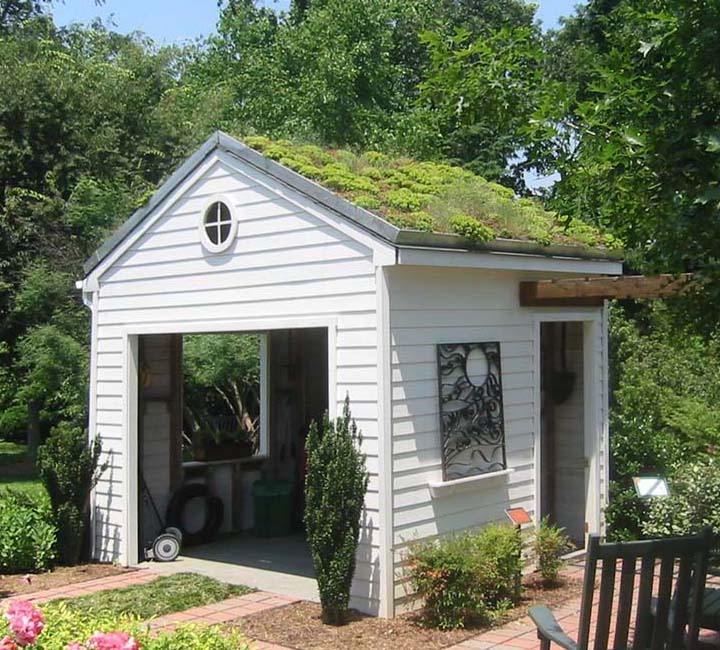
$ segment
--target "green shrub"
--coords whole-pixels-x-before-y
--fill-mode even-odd
[[[420,543],[413,547],[408,558],[408,568],[411,585],[415,591],[424,601],[424,615],[427,623],[442,629],[451,629],[462,628],[474,621],[481,621],[487,619],[488,611],[483,592],[478,588],[479,570],[477,559],[472,550],[472,545],[469,534],[445,539],[438,543]]]
[[[469,241],[475,244],[487,242],[495,238],[495,233],[490,227],[482,223],[473,217],[465,215],[454,215],[450,220],[450,225],[454,233],[463,236]]]
[[[514,601],[520,597],[522,562],[521,554],[522,546],[522,539],[515,527],[504,524],[489,524],[482,529],[479,534],[473,536],[475,547],[475,551],[484,567],[484,573],[481,585],[487,602],[492,608],[496,608],[507,600]]]
[[[720,461],[716,458],[709,458],[678,466],[670,480],[670,496],[652,499],[648,505],[647,519],[642,524],[643,533],[649,537],[658,537],[682,535],[697,533],[707,526],[711,527],[716,535],[720,535]]]
[[[44,571],[51,568],[55,559],[56,530],[52,523],[48,504],[40,499],[34,499],[27,495],[9,490],[0,495],[0,573],[14,573]]]
[[[611,539],[633,539],[643,535],[643,522],[646,518],[648,505],[636,497],[632,482],[632,476],[649,475],[673,476],[676,467],[689,458],[702,459],[714,447],[720,447],[720,364],[720,336],[704,338],[680,326],[667,305],[655,300],[651,305],[623,309],[615,304],[610,311],[610,372],[611,386],[610,441],[612,458],[610,503],[605,512]]]
[[[361,439],[355,421],[351,419],[349,400],[346,399],[343,415],[333,425],[326,415],[320,427],[313,421],[307,439],[307,460],[305,520],[308,541],[315,568],[324,621],[337,626],[343,622],[348,608],[351,584],[355,569],[357,548],[360,530],[360,518],[368,481],[365,455],[360,452]]]
[[[554,584],[558,581],[560,569],[563,565],[562,555],[570,551],[573,547],[563,528],[550,523],[549,519],[545,516],[535,530],[533,541],[533,552],[537,567],[545,584]]]
[[[62,422],[53,431],[46,442],[39,450],[38,463],[41,477],[49,495],[53,513],[58,527],[57,549],[60,561],[64,564],[78,564],[86,527],[90,492],[96,483],[99,475],[105,469],[98,467],[101,450],[100,441],[96,438],[92,445],[88,444],[87,433],[80,428]]]
[[[481,531],[464,533],[429,542],[420,542],[411,547],[408,557],[408,573],[412,587],[424,602],[424,615],[427,623],[442,629],[462,628],[471,623],[485,621],[519,598],[521,563],[521,539],[515,527],[503,525],[490,525]]]
[[[147,627],[136,618],[124,615],[112,614],[101,615],[72,610],[63,603],[54,602],[41,606],[45,619],[45,627],[39,639],[39,643],[44,650],[65,650],[72,641],[85,641],[95,632],[123,631],[134,637],[139,643],[142,650],[174,650],[178,648],[185,650],[249,650],[250,646],[245,638],[237,631],[215,627],[187,625],[183,626],[172,632],[158,631],[151,634]],[[0,625],[0,637],[4,636],[3,619]]]

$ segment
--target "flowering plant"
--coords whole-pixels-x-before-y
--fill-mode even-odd
[[[16,600],[10,603],[4,616],[8,623],[11,634],[0,639],[0,650],[14,650],[19,647],[35,645],[39,636],[43,630],[45,625],[44,616],[40,610],[28,601]]]
[[[91,636],[85,644],[74,641],[67,646],[67,650],[139,650],[139,645],[133,637],[123,632],[116,631],[107,633],[96,632]]]
[[[0,638],[0,650],[19,650],[23,648],[32,648],[32,650],[44,650],[37,641],[45,626],[45,620],[41,610],[28,601],[16,600],[11,602],[4,616],[8,623],[10,634]],[[138,642],[131,636],[123,631],[106,632],[94,632],[85,643],[73,641],[67,645],[67,650],[140,650]]]

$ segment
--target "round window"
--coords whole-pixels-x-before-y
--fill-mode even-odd
[[[229,206],[224,200],[213,200],[204,211],[203,219],[201,225],[201,232],[203,243],[207,249],[213,252],[218,252],[226,249],[231,245],[236,233],[236,223]]]

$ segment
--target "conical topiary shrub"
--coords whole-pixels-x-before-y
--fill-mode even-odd
[[[314,565],[322,607],[324,622],[335,625],[343,624],[348,607],[360,529],[360,518],[368,482],[365,456],[360,450],[361,438],[350,412],[349,399],[346,399],[343,414],[334,424],[325,416],[320,426],[313,421],[306,442],[308,461],[306,487],[305,521],[308,541]]]

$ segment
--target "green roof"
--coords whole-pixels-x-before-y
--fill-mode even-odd
[[[392,158],[375,150],[357,153],[344,149],[330,149],[283,140],[274,141],[264,137],[250,136],[242,139],[247,146],[333,191],[354,204],[377,215],[401,229],[462,235],[471,242],[479,244],[497,239],[507,239],[531,242],[546,246],[559,245],[598,249],[619,247],[617,241],[581,219],[558,215],[545,209],[537,199],[517,197],[513,190],[488,180],[461,167],[435,162],[423,162],[407,158]]]
[[[536,200],[515,197],[512,190],[486,180],[460,167],[445,164],[392,158],[378,152],[357,153],[258,137],[244,138],[246,144],[220,131],[216,131],[162,183],[145,204],[137,209],[84,263],[83,269],[88,275],[142,225],[151,213],[208,157],[218,150],[226,152],[274,177],[394,246],[467,250],[618,261],[622,253],[616,241],[581,220],[562,217],[547,211]]]

